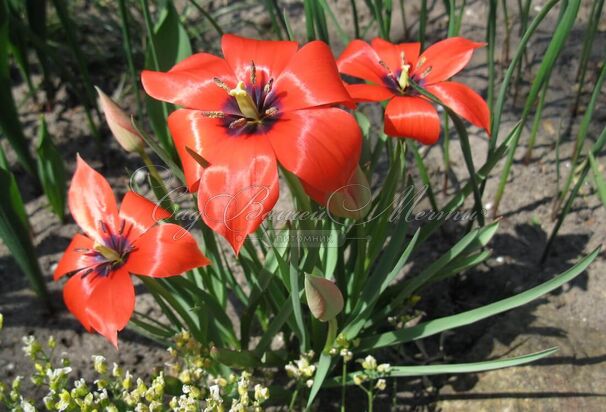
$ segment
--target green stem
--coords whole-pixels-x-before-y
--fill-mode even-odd
[[[368,412],[373,412],[374,397],[374,393],[371,384],[371,386],[370,390],[367,391],[368,401]]]
[[[294,411],[294,406],[296,402],[298,395],[300,387],[298,383],[297,386],[295,390],[292,395],[288,410],[290,411]]]
[[[346,392],[347,370],[347,362],[343,358],[343,363],[341,381],[341,412],[345,412]]]
[[[323,352],[328,353],[332,347],[337,335],[338,325],[336,318],[334,318],[328,321],[328,329],[326,342],[324,347]]]

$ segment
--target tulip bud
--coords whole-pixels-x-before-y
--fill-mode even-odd
[[[331,215],[339,217],[356,219],[356,220],[364,218],[369,211],[371,206],[371,200],[372,196],[369,182],[361,168],[358,166],[350,178],[347,184],[330,195],[327,201],[327,208]]]
[[[97,92],[98,92],[101,109],[105,114],[106,120],[112,133],[120,145],[128,152],[140,152],[144,147],[144,141],[140,135],[132,125],[130,117],[108,96],[100,89],[96,87]]]
[[[305,291],[308,305],[313,316],[323,322],[329,321],[335,318],[342,310],[344,305],[343,296],[335,283],[327,279],[321,277],[306,275],[305,280]]]

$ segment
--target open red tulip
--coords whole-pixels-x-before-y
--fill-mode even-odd
[[[312,41],[300,49],[295,41],[262,41],[226,35],[222,37],[223,59],[207,53],[196,54],[179,63],[166,73],[149,71],[142,72],[142,84],[149,96],[185,107],[169,115],[168,124],[183,166],[189,190],[197,190],[200,213],[207,225],[227,239],[237,253],[248,234],[256,230],[278,199],[278,164],[299,177],[305,187],[323,193],[335,190],[346,184],[358,162],[361,148],[361,133],[353,116],[335,105],[353,103],[340,78],[329,47],[324,42]]]
[[[385,133],[392,136],[413,138],[424,144],[433,144],[439,139],[440,129],[440,120],[437,112],[433,105],[410,86],[411,82],[423,88],[435,96],[456,113],[473,124],[489,132],[490,124],[490,114],[486,102],[474,91],[464,84],[447,80],[465,67],[471,58],[474,49],[484,46],[484,43],[478,43],[459,37],[452,37],[439,42],[426,49],[420,56],[420,43],[408,43],[394,44],[378,38],[374,39],[370,44],[360,40],[353,40],[337,60],[338,69],[341,73],[368,81],[371,84],[347,84],[347,90],[355,101],[378,101],[389,100],[385,109],[384,124]]]
[[[94,330],[104,336],[117,347],[117,332],[126,326],[134,310],[135,294],[130,274],[158,277],[176,276],[184,272],[210,263],[199,249],[195,240],[189,232],[175,224],[156,224],[162,219],[170,217],[170,213],[135,192],[127,192],[118,210],[113,193],[106,179],[94,170],[78,156],[77,167],[68,194],[69,208],[74,219],[85,233],[75,235],[60,261],[54,273],[54,279],[57,280],[66,275],[71,275],[64,288],[64,300],[69,310],[89,332]]]

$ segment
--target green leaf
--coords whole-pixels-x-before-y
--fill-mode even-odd
[[[262,364],[260,359],[251,352],[247,351],[235,351],[227,349],[215,347],[212,347],[210,353],[211,357],[218,362],[229,367],[242,368],[253,368],[260,367]]]
[[[310,408],[314,400],[322,386],[331,368],[332,361],[332,357],[330,355],[323,352],[320,357],[308,399],[307,404],[307,408]]]
[[[541,296],[554,290],[573,279],[584,271],[600,252],[598,247],[591,253],[585,257],[574,266],[565,272],[546,282],[519,294],[470,311],[421,323],[413,327],[371,336],[362,339],[358,350],[363,351],[400,344],[434,335],[441,332],[470,324],[486,318],[523,305],[532,301]]]
[[[606,182],[603,176],[598,167],[598,165],[592,153],[590,151],[589,158],[594,180],[598,193],[600,199],[606,208]]]
[[[389,272],[385,271],[379,271],[372,276],[366,284],[363,290],[362,295],[352,313],[352,319],[343,330],[348,340],[355,338],[371,315],[376,303],[381,295],[393,281],[398,274],[407,262],[410,255],[416,246],[420,232],[418,229],[415,234],[400,257],[398,261]]]
[[[38,174],[44,190],[52,210],[59,218],[62,222],[64,220],[66,199],[67,184],[66,173],[63,160],[57,149],[53,143],[50,135],[49,135],[44,117],[41,116],[38,135],[37,160]]]
[[[35,175],[35,164],[29,152],[27,140],[23,133],[22,126],[19,120],[18,114],[12,94],[9,67],[9,14],[7,2],[3,0],[0,3],[0,83],[3,87],[0,87],[0,127],[1,134],[6,137],[14,150],[21,165],[30,175]]]
[[[0,237],[21,269],[27,277],[33,289],[49,308],[51,307],[48,298],[48,294],[45,282],[37,259],[23,202],[17,186],[16,180],[10,171],[0,166]],[[0,157],[3,158],[1,163],[5,164],[3,153],[0,151]]]
[[[144,11],[149,41],[146,53],[145,68],[159,71],[167,71],[177,63],[192,55],[192,49],[188,35],[180,20],[177,12],[171,2],[167,2],[165,7],[162,11],[153,30],[147,2],[144,0]],[[175,107],[147,96],[147,108],[154,132],[165,150],[173,156],[175,152],[167,127],[167,116]]]
[[[388,377],[402,377],[423,376],[445,374],[474,373],[512,367],[529,363],[551,355],[558,351],[555,347],[541,351],[516,357],[479,362],[456,364],[426,365],[416,366],[392,366]],[[341,377],[334,378],[327,382],[326,387],[336,387],[341,385]],[[346,385],[352,385],[354,373],[348,375]]]

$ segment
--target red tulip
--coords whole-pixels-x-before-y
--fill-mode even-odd
[[[75,235],[58,264],[54,274],[55,281],[66,275],[71,275],[64,288],[64,300],[68,308],[89,332],[94,330],[103,335],[117,347],[117,332],[126,326],[134,310],[135,294],[130,274],[158,277],[175,276],[199,266],[205,266],[210,262],[200,251],[194,238],[186,230],[175,224],[155,224],[160,220],[169,217],[170,213],[135,192],[127,192],[118,210],[113,193],[107,181],[78,156],[77,168],[68,193],[69,208],[74,219],[85,233]]]
[[[351,104],[351,99],[340,79],[334,59],[328,46],[321,41],[312,41],[300,49],[295,41],[260,41],[224,34],[222,39],[223,59],[206,53],[195,54],[175,66],[166,73],[147,71],[142,72],[143,87],[151,97],[185,107],[169,115],[168,124],[183,166],[187,184],[191,191],[198,190],[199,209],[206,224],[226,238],[237,253],[248,234],[256,230],[278,199],[278,164],[299,177],[310,196],[317,192],[330,192],[346,184],[358,162],[361,146],[361,133],[353,115],[333,106],[340,104]]]
[[[490,114],[486,102],[475,92],[464,84],[447,80],[465,67],[471,58],[474,49],[484,46],[484,43],[478,43],[459,37],[452,37],[439,42],[431,46],[420,55],[420,43],[409,43],[393,44],[378,38],[372,40],[371,45],[361,40],[353,40],[337,60],[338,69],[341,73],[365,80],[372,84],[350,84],[346,85],[348,91],[355,101],[378,101],[389,100],[385,110],[384,123],[384,130],[387,135],[413,138],[424,144],[433,144],[439,139],[440,129],[440,120],[436,110],[427,99],[417,93],[410,85],[413,82],[437,97],[459,115],[471,123],[488,131],[490,127]]]

